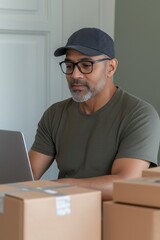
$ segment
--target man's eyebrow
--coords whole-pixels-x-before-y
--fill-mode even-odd
[[[90,57],[84,57],[86,58],[81,58],[77,60],[79,61],[92,61],[94,60]],[[64,61],[73,62],[73,60],[68,58],[65,58]]]

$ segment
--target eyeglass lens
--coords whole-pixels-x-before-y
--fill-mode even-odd
[[[61,65],[62,70],[64,73],[69,74],[73,73],[75,66],[75,64],[78,68],[80,72],[85,73],[90,73],[92,72],[93,64],[92,62],[86,61],[82,61],[77,63],[69,62],[62,62]]]

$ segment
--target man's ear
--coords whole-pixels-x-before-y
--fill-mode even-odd
[[[109,60],[108,72],[107,75],[108,77],[112,77],[116,71],[118,64],[118,60],[116,58],[112,58],[114,59]]]

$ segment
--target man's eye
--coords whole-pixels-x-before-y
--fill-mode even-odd
[[[89,62],[83,62],[82,64],[81,62],[81,67],[85,68],[89,68],[93,65]]]
[[[68,69],[72,69],[73,67],[73,65],[69,63],[66,63],[66,68]]]

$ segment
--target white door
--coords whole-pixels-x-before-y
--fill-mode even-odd
[[[50,42],[51,36],[51,22],[52,20],[50,11],[50,1],[45,0],[0,0],[0,92],[0,107],[1,111],[0,118],[0,129],[8,129],[21,131],[24,133],[26,140],[28,149],[29,149],[33,141],[37,124],[41,115],[49,103],[49,93],[48,89],[50,88],[49,74],[50,70],[49,68],[51,59],[50,54],[51,46]]]

